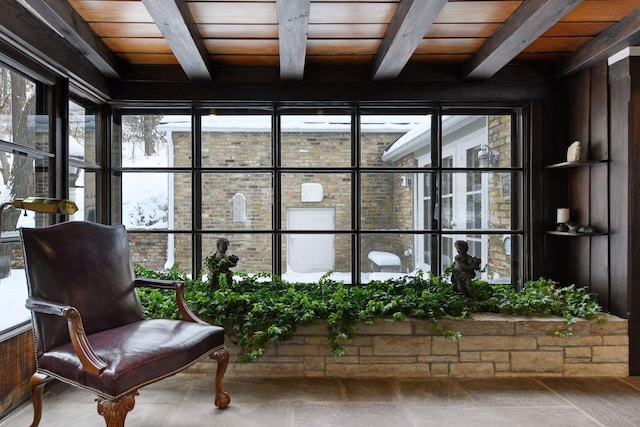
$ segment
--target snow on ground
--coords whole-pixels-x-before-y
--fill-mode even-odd
[[[25,303],[28,295],[26,283],[25,270],[11,270],[10,277],[0,280],[0,333],[5,330],[15,325],[30,319],[30,312],[25,307]]]

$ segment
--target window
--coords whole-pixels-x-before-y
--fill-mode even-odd
[[[479,256],[486,267],[481,276],[488,280],[518,284],[522,276],[520,264],[524,232],[521,226],[523,171],[521,158],[520,117],[518,109],[498,109],[482,112],[426,108],[398,109],[329,107],[321,109],[286,108],[276,111],[215,110],[189,115],[158,114],[151,116],[125,113],[122,117],[122,169],[115,172],[122,174],[122,219],[131,232],[136,261],[149,268],[168,268],[176,264],[183,270],[197,274],[204,258],[215,253],[218,238],[230,240],[229,252],[241,257],[235,271],[248,273],[273,272],[293,281],[315,281],[330,271],[334,279],[352,284],[422,272],[440,273],[453,262],[455,240],[467,240],[472,255]]]
[[[75,201],[78,207],[78,212],[70,216],[70,220],[80,220],[96,222],[97,218],[98,182],[98,175],[101,169],[98,163],[97,135],[98,121],[97,107],[80,101],[69,100],[69,172],[69,198]]]
[[[517,152],[520,145],[513,142],[517,133],[513,128],[514,115],[497,112],[493,114],[469,114],[443,115],[442,120],[442,166],[443,196],[442,251],[443,267],[455,258],[454,240],[466,240],[469,245],[469,253],[481,258],[485,267],[481,277],[494,282],[519,283],[520,275],[513,268],[513,262],[508,245],[520,241],[520,230],[513,228],[513,224],[520,224],[516,212],[522,211],[517,204],[521,199],[518,193],[512,199],[512,190],[503,188],[502,182],[506,180],[522,181],[521,160],[512,154]]]
[[[49,89],[27,78],[16,71],[0,65],[0,119],[0,202],[4,204],[30,196],[41,197],[49,197],[51,186],[50,178],[53,156],[50,145],[49,116]],[[17,231],[18,227],[31,227],[48,225],[51,219],[50,215],[28,211],[23,213],[5,205],[0,213],[2,242],[0,249],[0,333],[27,321],[30,313],[24,308],[27,292],[22,254]]]

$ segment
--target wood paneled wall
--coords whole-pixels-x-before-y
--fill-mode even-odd
[[[582,143],[582,160],[608,160],[609,143],[608,130],[608,64],[603,62],[572,79],[570,83],[568,145],[577,139]],[[608,163],[602,163],[590,167],[574,168],[568,171],[568,204],[572,211],[572,220],[583,225],[589,225],[600,231],[609,231],[608,206],[609,202],[608,177]],[[568,265],[571,277],[577,286],[588,285],[602,306],[609,308],[609,253],[607,236],[571,238],[569,242],[568,255]]]
[[[589,122],[590,141],[589,146],[589,155],[592,159],[609,160],[609,140],[608,65],[603,62],[591,69],[590,90],[591,96]],[[589,224],[598,230],[609,231],[609,162],[589,168]],[[599,296],[598,302],[605,307],[610,307],[609,294],[609,240],[607,236],[590,239],[590,259],[589,268],[591,291]]]
[[[2,398],[0,405],[0,420],[19,405],[30,399],[29,381],[31,376],[35,371],[34,344],[33,340],[32,329],[28,328],[0,342],[0,365],[1,369],[0,380],[0,395]]]
[[[545,104],[543,157],[545,165],[565,162],[567,149],[576,140],[581,142],[581,160],[608,160],[609,147],[608,116],[608,66],[605,61],[596,66],[565,81],[566,88]],[[544,180],[543,193],[546,231],[554,227],[556,208],[567,207],[571,209],[571,220],[579,224],[592,226],[599,231],[607,231],[609,227],[609,195],[608,162],[588,166],[563,169],[543,170]],[[552,236],[546,235],[544,247],[543,275],[566,285],[587,286],[597,297],[599,302],[605,309],[609,309],[609,249],[608,236],[582,237]]]
[[[609,165],[610,189],[610,259],[611,263],[610,278],[611,312],[627,316],[629,321],[630,371],[631,375],[640,375],[640,210],[640,140],[640,57],[631,56],[609,66],[610,132],[610,161]]]
[[[544,236],[544,257],[535,257],[534,271],[567,285],[588,286],[604,309],[629,321],[629,367],[631,376],[640,374],[640,57],[633,55],[610,65],[603,62],[582,73],[571,77],[565,82],[566,96],[558,95],[545,102],[544,109],[542,154],[542,164],[550,164],[564,161],[568,145],[575,140],[581,140],[584,160],[605,160],[597,165],[559,170],[545,170],[540,167],[544,182],[542,200],[544,216],[541,220],[548,229],[553,226],[556,207],[569,207],[572,211],[572,220],[609,233],[603,236],[586,237]]]

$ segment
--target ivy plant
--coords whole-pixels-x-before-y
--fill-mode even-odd
[[[438,324],[438,319],[447,318],[461,319],[470,317],[475,312],[492,312],[518,315],[561,316],[567,320],[567,330],[556,333],[565,336],[571,334],[571,325],[577,317],[606,319],[597,303],[592,300],[585,289],[572,286],[559,288],[553,280],[543,279],[527,282],[519,293],[511,285],[497,285],[474,279],[476,299],[467,298],[454,289],[446,272],[441,277],[422,273],[397,279],[370,282],[359,286],[347,285],[331,279],[331,273],[327,273],[316,283],[287,282],[277,275],[263,273],[252,275],[236,273],[231,284],[220,274],[218,289],[213,289],[202,278],[190,279],[176,267],[166,272],[157,272],[135,265],[136,276],[185,281],[185,296],[193,311],[204,320],[225,327],[231,341],[241,349],[240,359],[247,361],[261,357],[269,342],[282,342],[290,338],[298,327],[312,324],[324,319],[327,323],[329,344],[336,355],[345,354],[344,344],[355,335],[358,322],[371,322],[375,318],[389,318],[400,320],[406,316],[427,320],[443,335],[454,339],[460,336],[458,332],[445,329]],[[172,294],[155,289],[140,289],[139,293],[145,315],[151,318],[179,318],[179,313]]]

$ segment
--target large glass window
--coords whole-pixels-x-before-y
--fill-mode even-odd
[[[53,156],[50,147],[49,114],[49,92],[47,88],[6,67],[0,65],[0,204],[0,233],[1,238],[0,253],[0,333],[28,320],[30,314],[24,307],[27,294],[26,279],[17,229],[21,227],[31,227],[48,225],[52,219],[51,215],[29,211],[23,213],[7,205],[15,200],[30,197],[49,197],[51,188],[50,176],[52,172]]]
[[[472,111],[420,108],[398,110],[377,108],[342,108],[304,109],[288,108],[275,113],[204,112],[194,117],[153,113],[153,119],[143,115],[124,115],[122,119],[122,192],[123,222],[134,232],[161,237],[155,247],[163,261],[154,264],[170,266],[176,263],[193,274],[201,269],[203,259],[215,252],[218,239],[228,239],[230,252],[241,258],[233,270],[247,273],[272,272],[292,281],[313,281],[330,272],[336,280],[358,283],[422,272],[438,274],[451,265],[455,256],[455,240],[467,240],[470,254],[482,258],[484,280],[518,284],[522,275],[519,262],[524,232],[521,227],[523,171],[521,159],[516,155],[522,151],[517,110]]]

